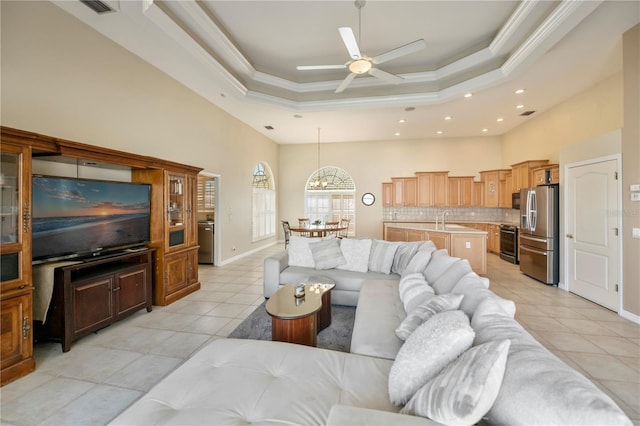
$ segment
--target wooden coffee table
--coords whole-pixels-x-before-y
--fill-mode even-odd
[[[328,326],[331,322],[331,305],[330,292],[336,284],[305,284],[305,296],[297,299],[294,295],[295,285],[286,285],[280,288],[268,301],[266,305],[266,311],[272,318],[272,340],[313,346],[317,346],[317,333]]]

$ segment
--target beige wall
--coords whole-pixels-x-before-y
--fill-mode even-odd
[[[514,129],[503,136],[503,166],[507,167],[512,164],[525,160],[536,159],[547,159],[554,164],[558,162],[559,149],[563,146],[574,144],[622,127],[622,73],[618,73],[599,83],[589,89],[546,111]]]
[[[630,184],[640,184],[640,24],[636,26],[624,35],[623,43],[624,103],[624,126],[622,135],[623,169],[622,177],[623,219],[623,251],[624,255],[623,276],[624,283],[623,308],[640,318],[640,239],[632,238],[632,228],[640,228],[640,202],[631,202],[630,197]]]
[[[2,87],[2,125],[72,140],[156,157],[196,166],[220,175],[220,215],[216,230],[221,236],[220,256],[224,260],[275,240],[251,243],[251,179],[254,166],[259,161],[267,162],[277,178],[279,166],[277,145],[140,59],[97,33],[49,2],[3,2],[1,6],[2,16]]]
[[[393,177],[412,176],[417,171],[450,171],[450,175],[475,175],[481,170],[498,168],[502,165],[501,150],[501,137],[485,137],[483,138],[455,138],[441,139],[377,141],[330,144],[321,144],[321,166],[336,166],[345,170],[354,180],[356,187],[357,208],[356,212],[358,237],[382,238],[382,213],[381,184]],[[295,221],[304,214],[304,186],[308,178],[317,168],[317,144],[292,144],[280,146],[280,162],[283,166],[281,170],[279,192],[279,220]],[[360,198],[364,192],[372,192],[377,199],[373,206],[367,207],[360,202]]]

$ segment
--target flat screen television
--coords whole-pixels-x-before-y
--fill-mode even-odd
[[[32,179],[32,259],[35,264],[57,260],[75,258],[84,259],[148,244],[150,237],[150,185],[146,184],[34,175]]]

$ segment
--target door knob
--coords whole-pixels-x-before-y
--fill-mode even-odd
[[[566,234],[567,239],[568,238],[571,238],[572,240],[573,236],[572,234]]]

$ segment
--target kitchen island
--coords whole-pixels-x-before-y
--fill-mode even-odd
[[[457,224],[442,224],[419,222],[383,222],[383,236],[386,241],[420,241],[431,240],[438,249],[447,249],[451,256],[467,259],[475,272],[480,275],[486,274],[486,254],[487,232],[482,230]]]

